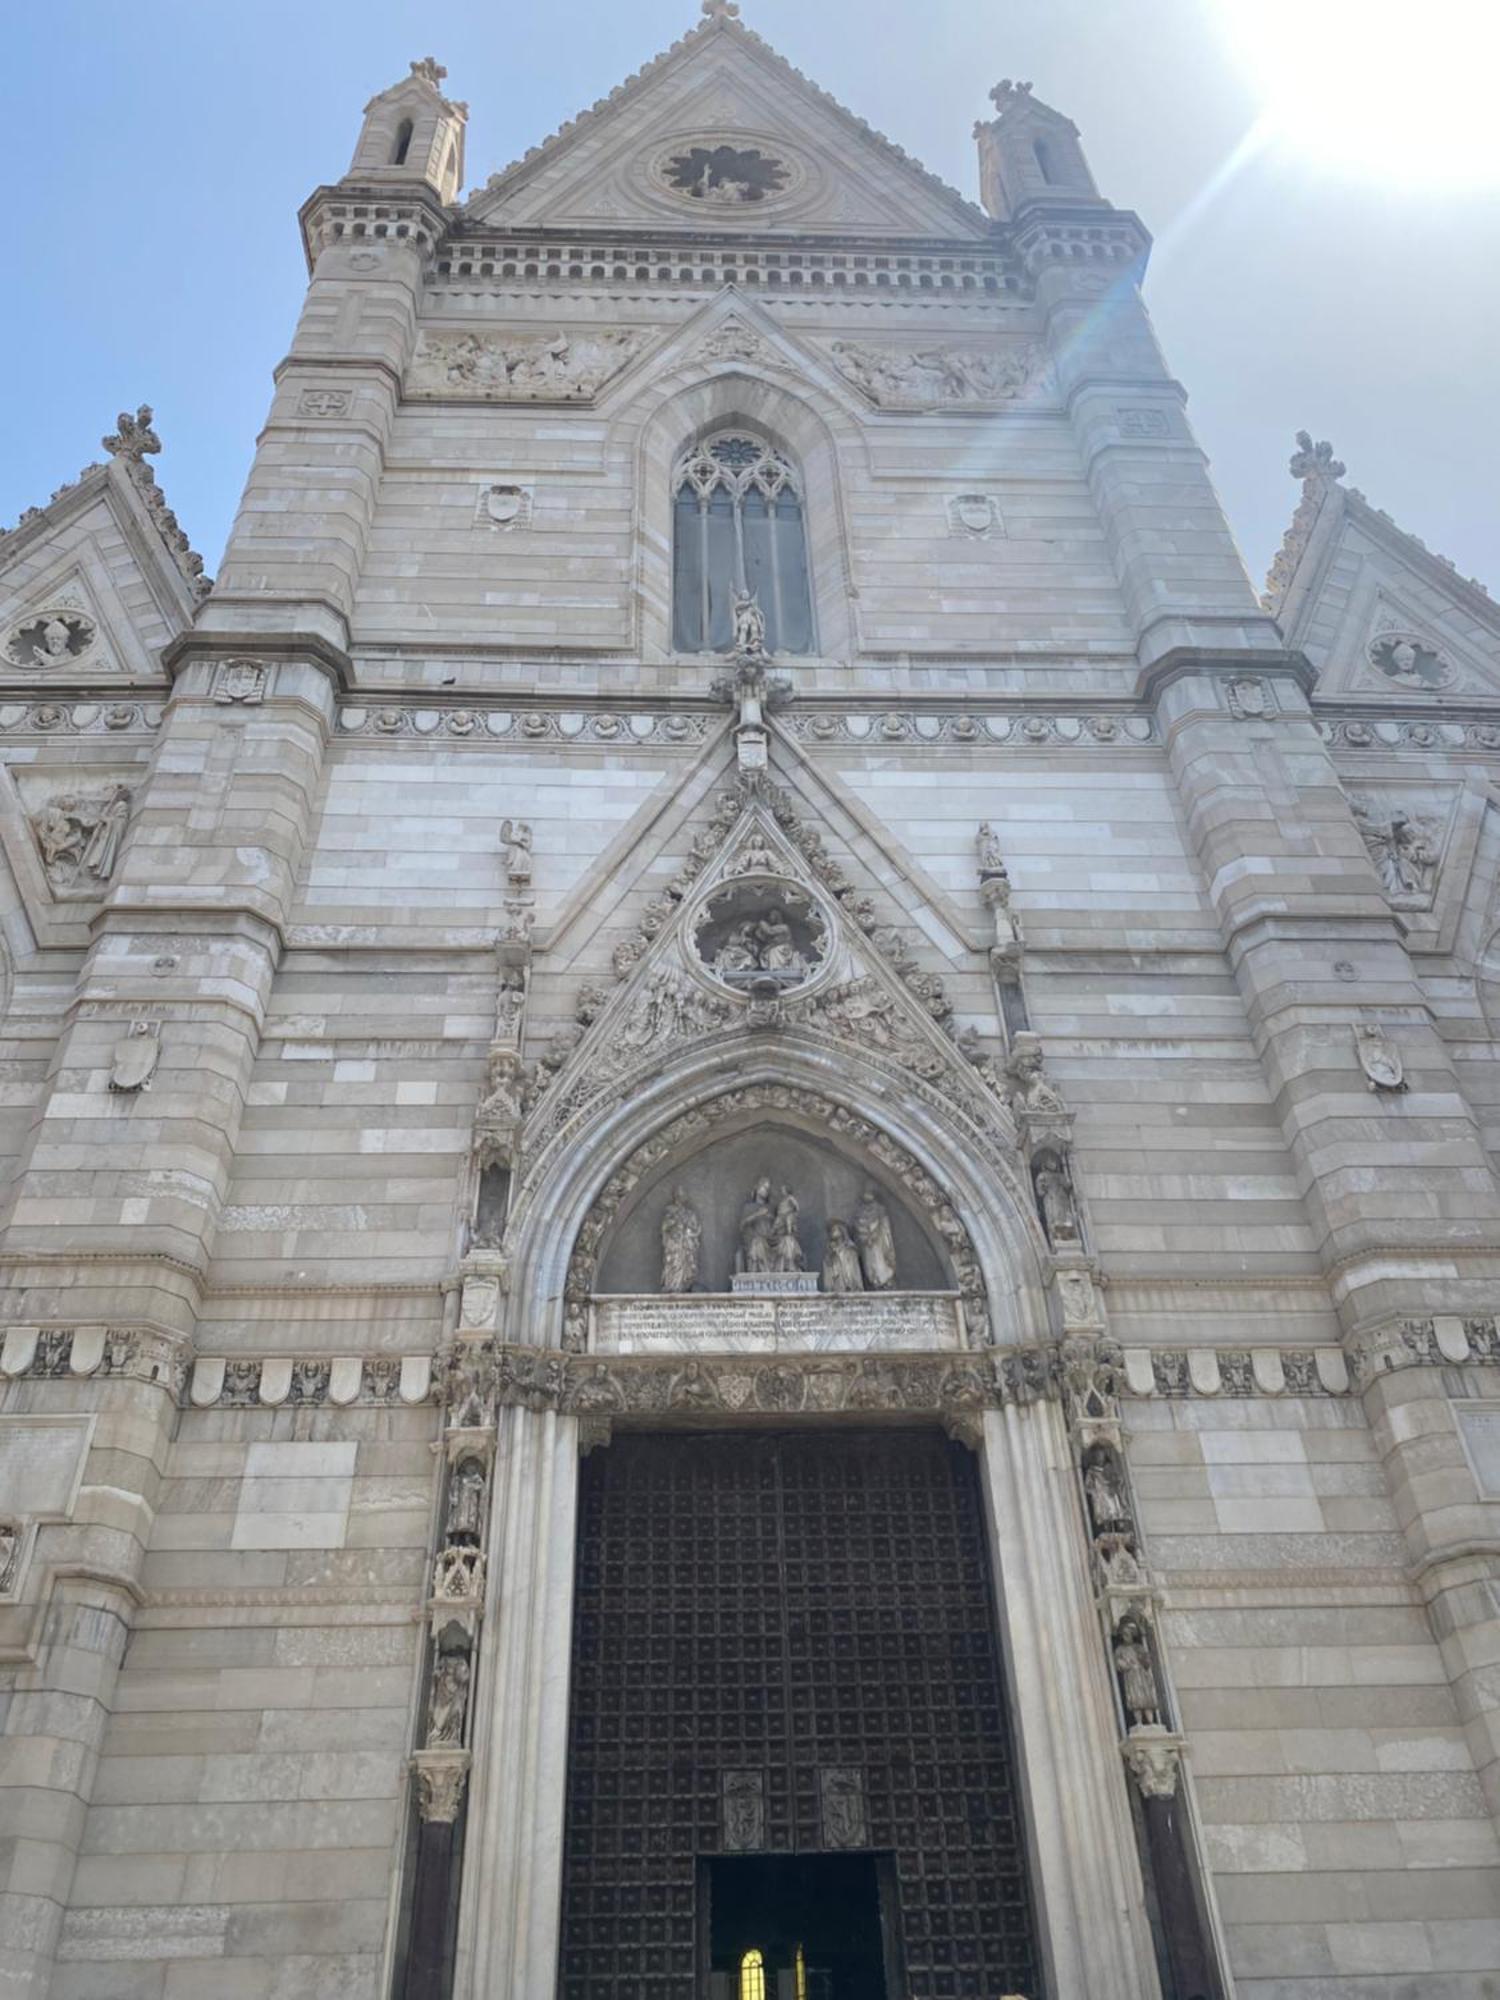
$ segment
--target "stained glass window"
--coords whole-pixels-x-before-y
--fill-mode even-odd
[[[739,1991],[738,2000],[766,2000],[766,1985],[763,1953],[758,1949],[751,1949],[744,1954],[740,1963]]]
[[[719,435],[692,449],[677,465],[674,482],[674,646],[683,653],[728,652],[733,641],[733,604],[736,593],[752,592],[766,620],[766,646],[772,651],[803,655],[815,651],[800,481],[788,460],[763,441],[738,433]]]

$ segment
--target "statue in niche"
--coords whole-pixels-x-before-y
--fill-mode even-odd
[[[1129,1617],[1121,1622],[1116,1634],[1113,1655],[1120,1682],[1123,1702],[1132,1727],[1160,1724],[1160,1702],[1151,1656],[1138,1621]]]
[[[525,988],[523,976],[517,972],[507,971],[502,974],[497,990],[496,1023],[495,1040],[513,1046],[517,1043],[525,999]]]
[[[800,1203],[790,1189],[783,1185],[774,1214],[772,1240],[774,1262],[772,1268],[779,1273],[799,1273],[806,1270],[799,1229]]]
[[[1121,1487],[1106,1455],[1100,1453],[1092,1456],[1084,1471],[1084,1486],[1095,1531],[1104,1532],[1130,1528],[1130,1516]]]
[[[744,1274],[768,1274],[776,1269],[774,1239],[777,1211],[770,1178],[761,1177],[742,1207],[739,1225],[740,1247],[736,1261],[736,1272]]]
[[[428,1745],[461,1745],[466,1711],[470,1674],[469,1662],[461,1652],[441,1655],[434,1670],[429,1706]]]
[[[1006,878],[1007,871],[997,835],[989,821],[980,824],[976,838],[980,878]]]
[[[504,852],[506,873],[511,884],[517,887],[530,884],[533,871],[533,858],[532,854],[533,832],[531,825],[524,821],[507,819],[502,822],[500,833],[501,846]]]
[[[449,1492],[447,1515],[447,1540],[451,1543],[478,1543],[482,1538],[482,1520],[486,1481],[483,1465],[477,1459],[469,1458],[463,1460],[454,1473]]]
[[[867,1186],[863,1191],[854,1220],[854,1230],[857,1241],[865,1288],[873,1292],[893,1289],[897,1274],[894,1242],[889,1213],[873,1187]]]
[[[831,1294],[859,1293],[865,1289],[859,1250],[849,1223],[839,1219],[831,1219],[827,1226],[827,1238],[821,1276],[823,1292]]]
[[[663,1216],[661,1226],[662,1266],[660,1289],[665,1294],[685,1294],[693,1291],[697,1282],[702,1234],[701,1220],[686,1196],[686,1191],[680,1186],[675,1189]]]
[[[1054,1247],[1077,1244],[1082,1237],[1074,1194],[1062,1165],[1054,1154],[1043,1154],[1035,1170],[1034,1183],[1038,1208],[1049,1240]]]
[[[766,620],[754,592],[736,589],[733,602],[733,651],[738,658],[762,658],[766,653]]]

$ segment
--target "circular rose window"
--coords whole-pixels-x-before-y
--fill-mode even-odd
[[[805,167],[775,140],[744,133],[727,138],[715,134],[687,135],[659,148],[645,165],[648,176],[662,192],[701,211],[752,209],[775,203],[796,192],[805,180]]]

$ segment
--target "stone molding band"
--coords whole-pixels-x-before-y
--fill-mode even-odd
[[[522,1346],[464,1343],[494,1355],[497,1401],[572,1413],[647,1417],[703,1412],[783,1415],[896,1412],[936,1415],[1021,1404],[1059,1395],[1067,1340],[1022,1347],[903,1353],[717,1353],[686,1348],[669,1355],[593,1355]],[[0,1379],[130,1379],[170,1388],[175,1399],[193,1408],[424,1404],[441,1391],[441,1367],[430,1354],[248,1357],[190,1356],[184,1341],[144,1327],[10,1327],[0,1348]],[[1123,1400],[1338,1396],[1356,1393],[1379,1376],[1409,1367],[1500,1366],[1500,1326],[1495,1318],[1438,1318],[1356,1336],[1342,1347],[1150,1348],[1106,1340]]]

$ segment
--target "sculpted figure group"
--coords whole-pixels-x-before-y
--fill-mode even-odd
[[[820,1274],[822,1291],[833,1294],[891,1290],[897,1279],[896,1251],[889,1212],[874,1187],[865,1187],[852,1221],[832,1217],[827,1223]],[[734,1275],[750,1277],[802,1273],[808,1269],[801,1233],[801,1201],[788,1186],[777,1187],[767,1175],[754,1184],[740,1211]],[[698,1288],[703,1232],[701,1220],[683,1185],[675,1187],[660,1222],[662,1292],[678,1296]]]

